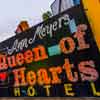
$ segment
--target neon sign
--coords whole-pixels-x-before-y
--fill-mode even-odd
[[[64,12],[59,15],[55,16],[47,21],[35,26],[31,28],[25,32],[9,39],[5,41],[0,44],[0,49],[6,48],[3,51],[4,54],[0,55],[0,86],[3,91],[4,94],[0,94],[0,96],[13,97],[49,97],[53,96],[56,97],[62,96],[65,97],[77,97],[100,96],[100,90],[99,86],[100,78],[100,67],[99,69],[100,61],[99,63],[100,56],[99,51],[98,49],[91,30],[83,11],[80,7],[81,6],[76,6]],[[72,21],[74,18],[75,21],[77,26],[75,30],[72,34],[69,26],[71,20]]]

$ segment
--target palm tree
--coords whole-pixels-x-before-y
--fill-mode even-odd
[[[52,18],[52,13],[50,11],[46,11],[48,12],[43,13],[42,17],[43,21],[44,21],[50,18],[51,16]]]

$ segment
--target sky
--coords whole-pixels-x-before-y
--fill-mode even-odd
[[[14,31],[15,31],[18,24],[23,20],[29,21],[28,22],[31,27],[32,26],[36,24],[37,24],[42,21],[42,14],[47,11],[50,10],[51,10],[50,7],[51,3],[55,0],[0,0],[0,42],[4,41],[6,39],[15,35]]]

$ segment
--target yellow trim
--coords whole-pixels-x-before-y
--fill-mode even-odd
[[[86,14],[88,18],[90,24],[93,32],[94,34],[94,36],[96,40],[99,50],[100,48],[100,0],[82,0],[82,1],[84,8],[84,9],[88,9],[86,10]]]

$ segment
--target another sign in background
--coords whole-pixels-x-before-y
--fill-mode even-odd
[[[25,32],[24,32],[13,37],[1,43],[0,46],[1,53],[0,58],[0,96],[3,97],[15,97],[13,96],[20,97],[96,97],[100,96],[100,66],[99,68],[100,64],[99,58],[100,60],[100,54],[98,49],[88,22],[81,7],[80,6],[76,6],[50,19],[31,28]],[[73,24],[73,20],[77,24],[75,25]],[[73,25],[73,28],[69,27]]]
[[[87,14],[87,17],[91,26],[92,30],[94,34],[94,37],[95,37],[99,49],[100,49],[100,23],[99,22],[100,22],[100,0],[92,0],[92,3],[91,0],[82,0],[83,6],[84,6],[84,9],[87,9],[85,11],[86,14]],[[93,7],[93,6],[95,6]],[[95,8],[94,8],[95,7]]]
[[[80,4],[80,0],[56,0],[51,4],[51,8],[53,15],[56,15],[74,6],[75,5],[76,5]]]

